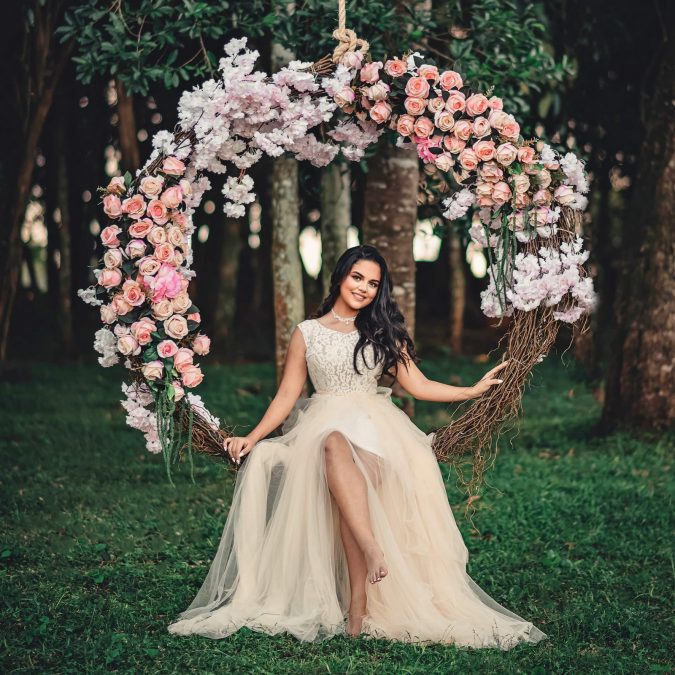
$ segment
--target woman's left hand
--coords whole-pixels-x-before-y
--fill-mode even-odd
[[[494,377],[496,374],[508,365],[509,360],[507,360],[493,368],[489,371],[471,388],[477,397],[481,396],[493,386],[501,384],[504,380]]]

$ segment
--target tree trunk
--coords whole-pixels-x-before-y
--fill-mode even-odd
[[[651,112],[647,120],[645,140],[642,147],[629,219],[626,224],[623,249],[628,255],[622,274],[615,305],[616,321],[612,353],[609,363],[602,426],[612,428],[626,424],[631,426],[658,429],[670,427],[675,420],[675,243],[673,235],[675,229],[675,78],[675,8],[669,7],[666,34],[671,37],[664,47],[659,71],[651,104],[645,108]]]
[[[351,221],[351,199],[350,170],[348,165],[334,163],[323,169],[321,180],[321,236],[322,258],[321,276],[323,293],[324,297],[328,295],[330,284],[330,277],[338,259],[347,247],[347,234]]]
[[[291,333],[296,325],[304,319],[304,300],[303,296],[301,262],[298,245],[299,234],[298,164],[295,158],[280,157],[273,162],[272,179],[272,269],[274,289],[275,324],[275,359],[277,371],[277,384],[280,382]]]
[[[133,95],[127,94],[124,85],[120,80],[116,80],[119,140],[122,157],[122,166],[125,171],[130,171],[134,176],[136,171],[140,168],[140,152],[137,135],[137,130],[134,110]]]
[[[461,243],[461,237],[451,223],[448,229],[449,244],[448,249],[450,277],[450,315],[449,319],[450,335],[450,348],[454,354],[463,354],[463,344],[464,315],[466,300],[466,283],[463,251]]]
[[[404,316],[409,333],[414,340],[415,330],[415,264],[413,256],[413,238],[417,215],[417,200],[419,173],[418,158],[415,151],[383,145],[369,163],[366,183],[365,210],[363,228],[363,241],[377,247],[385,258],[393,278],[393,295]],[[413,416],[413,401],[396,382],[393,393],[405,400],[405,412]]]

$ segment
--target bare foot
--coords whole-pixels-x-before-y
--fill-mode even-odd
[[[360,635],[362,631],[362,622],[365,615],[364,613],[353,613],[349,611],[346,629],[346,633],[352,637],[356,637]]]
[[[379,581],[388,574],[388,571],[382,550],[375,544],[369,549],[364,551],[364,556],[367,568],[367,578],[370,583],[375,583]]]

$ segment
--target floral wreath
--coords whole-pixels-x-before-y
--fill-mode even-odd
[[[181,94],[176,132],[160,131],[153,137],[153,153],[136,176],[114,177],[102,192],[103,210],[110,222],[99,234],[105,251],[95,272],[96,284],[77,293],[86,303],[99,306],[103,326],[96,332],[94,347],[104,368],[117,364],[122,356],[132,382],[122,385],[128,424],[144,433],[148,451],[165,455],[167,472],[185,450],[223,456],[223,440],[230,435],[192,391],[204,378],[196,359],[209,353],[210,339],[200,331],[201,317],[187,290],[194,273],[189,238],[194,233],[193,215],[209,185],[208,173],[230,174],[223,187],[224,211],[231,218],[245,215],[245,205],[255,200],[254,182],[247,170],[264,156],[277,157],[289,153],[320,168],[339,156],[354,162],[385,133],[395,137],[399,147],[415,147],[429,177],[455,190],[441,201],[446,220],[464,219],[471,208],[475,212],[468,235],[487,250],[490,283],[481,294],[482,309],[488,317],[512,316],[505,356],[513,365],[503,373],[504,384],[489,391],[433,436],[433,448],[440,461],[453,461],[465,488],[478,489],[486,462],[497,454],[494,440],[507,420],[516,418],[527,376],[553,345],[561,321],[573,324],[589,313],[596,303],[592,282],[582,267],[588,256],[579,233],[589,185],[582,162],[572,153],[562,156],[541,141],[523,139],[518,122],[503,107],[502,99],[471,90],[455,70],[440,70],[417,52],[383,62],[368,60],[366,41],[356,40],[352,30],[334,33],[342,42],[333,55],[314,64],[294,61],[271,76],[254,69],[259,53],[246,48],[247,38],[229,41],[219,64],[219,76]],[[459,461],[468,456],[472,459],[471,478],[465,482]]]

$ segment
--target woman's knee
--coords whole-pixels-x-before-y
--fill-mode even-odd
[[[327,455],[334,455],[339,453],[343,453],[349,450],[348,442],[343,434],[337,431],[334,431],[329,433],[324,442],[324,449]]]

